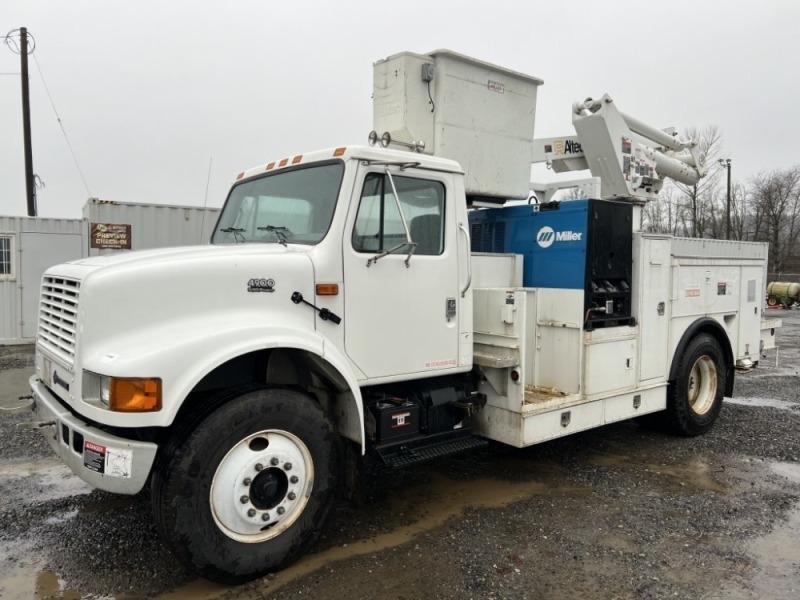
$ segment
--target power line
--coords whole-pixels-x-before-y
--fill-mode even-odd
[[[43,83],[44,88],[49,99],[55,115],[65,138],[68,147],[87,193],[87,197],[93,197],[79,164],[75,153],[73,149],[62,121],[59,115],[50,92],[35,54],[30,54],[33,58]]]

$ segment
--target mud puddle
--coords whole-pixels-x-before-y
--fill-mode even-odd
[[[746,552],[754,561],[756,566],[753,570],[746,589],[726,589],[717,594],[706,596],[706,600],[759,600],[767,598],[800,598],[800,503],[797,503],[784,519],[780,519],[768,534],[754,540],[747,545]],[[795,483],[800,485],[800,465],[795,463],[771,463],[770,467],[771,471]]]
[[[668,490],[680,489],[723,493],[727,491],[727,487],[715,479],[714,474],[708,462],[701,458],[692,458],[672,464],[643,462],[636,458],[630,456],[604,453],[597,453],[591,457],[590,462],[596,466],[616,468],[633,468],[638,472],[646,475],[650,475],[661,480],[659,486]]]
[[[39,502],[57,500],[90,493],[93,488],[74,475],[63,463],[55,459],[40,459],[35,461],[17,462],[8,462],[0,465],[0,479],[3,483],[3,490],[4,501],[10,503],[17,501],[30,502],[32,498],[31,493],[31,483],[35,484],[35,500]],[[22,480],[26,480],[24,486],[15,484]]]
[[[6,544],[0,552],[0,562],[3,566],[0,570],[0,597],[4,600],[41,600],[55,598],[62,600],[78,600],[84,597],[79,591],[70,588],[54,572],[43,567],[43,560],[33,549],[30,545],[24,542],[12,542]],[[102,600],[97,596],[91,596],[96,600]]]
[[[484,479],[456,481],[433,469],[424,469],[428,479],[427,483],[407,488],[382,504],[379,510],[399,517],[399,523],[392,529],[367,538],[337,545],[315,554],[308,555],[295,564],[247,588],[238,588],[235,598],[261,598],[302,577],[320,570],[333,563],[398,547],[413,541],[421,535],[439,528],[451,519],[463,514],[467,509],[500,508],[534,496],[577,496],[590,494],[592,489],[582,486],[553,486],[541,479],[524,481],[511,481],[495,479]],[[185,586],[158,597],[165,600],[209,599],[218,597],[234,588],[221,587],[201,580],[196,580]],[[552,470],[544,467],[545,476],[548,480]]]
[[[3,506],[29,505],[33,500],[37,503],[48,503],[89,493],[93,489],[73,475],[65,465],[53,459],[41,459],[31,461],[9,462],[0,465],[0,476]],[[70,599],[83,597],[78,591],[69,589],[63,581],[53,572],[44,568],[45,558],[33,547],[33,539],[4,540],[0,552],[0,597],[4,600],[23,600],[51,598]],[[44,520],[49,525],[64,523],[77,515],[77,508],[55,512]]]

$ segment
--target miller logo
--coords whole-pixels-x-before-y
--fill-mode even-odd
[[[543,226],[539,231],[536,237],[537,244],[542,248],[547,248],[551,246],[555,240],[555,233],[553,229],[548,226]]]
[[[551,226],[543,226],[538,232],[536,236],[536,241],[539,246],[544,249],[548,248],[555,242],[565,242],[580,241],[582,238],[582,232],[564,231],[555,232]]]
[[[247,292],[266,292],[270,293],[274,292],[275,281],[273,279],[253,278],[248,281],[247,288]]]

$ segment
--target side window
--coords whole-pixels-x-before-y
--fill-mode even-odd
[[[13,257],[14,259],[14,236],[6,234],[0,234],[0,280],[11,280],[15,277]]]
[[[444,185],[440,182],[416,178],[392,176],[402,212],[401,217],[388,176],[382,173],[371,173],[365,179],[352,238],[353,247],[357,252],[377,253],[404,245],[406,241],[402,216],[407,222],[412,241],[417,244],[415,255],[441,255],[444,249],[444,214],[445,192]]]

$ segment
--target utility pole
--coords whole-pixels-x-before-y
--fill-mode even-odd
[[[37,216],[36,197],[36,192],[32,160],[29,84],[28,65],[28,41],[27,28],[21,27],[20,32],[21,78],[22,96],[25,174],[28,216],[33,217]]]
[[[731,240],[731,158],[726,159],[719,159],[719,163],[722,167],[727,168],[727,187],[726,210],[726,240]]]

